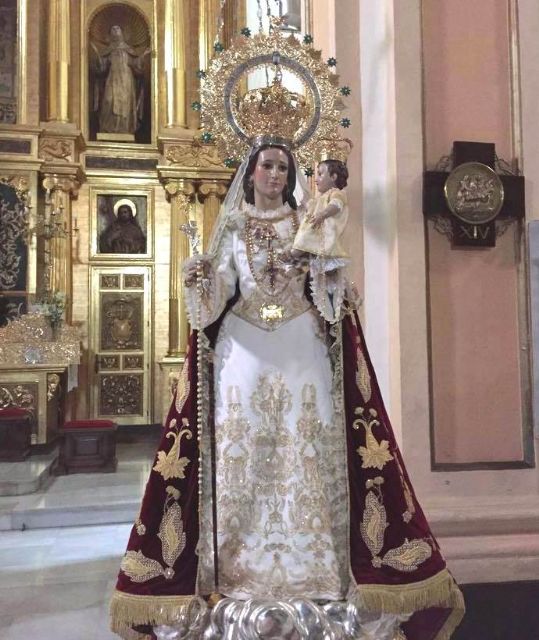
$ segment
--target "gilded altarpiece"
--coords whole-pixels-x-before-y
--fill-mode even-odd
[[[152,268],[148,266],[106,267],[93,266],[91,270],[91,324],[92,330],[90,351],[93,357],[91,364],[91,416],[113,419],[120,424],[147,424],[151,422],[151,325],[150,320],[152,281]]]
[[[66,368],[62,366],[46,365],[34,365],[32,366],[20,366],[9,371],[3,369],[0,374],[0,408],[23,408],[29,411],[32,421],[31,444],[45,444],[51,442],[57,436],[58,428],[61,422],[67,383]]]

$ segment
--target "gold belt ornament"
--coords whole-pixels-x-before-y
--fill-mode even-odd
[[[307,299],[302,297],[286,296],[286,299],[281,299],[273,300],[261,295],[257,292],[247,299],[241,297],[232,310],[233,313],[244,320],[266,331],[271,331],[275,330],[285,323],[300,315],[312,307],[311,303]]]

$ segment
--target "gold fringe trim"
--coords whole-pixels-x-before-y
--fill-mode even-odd
[[[197,596],[150,596],[129,594],[116,590],[113,594],[110,605],[111,630],[125,640],[150,640],[151,636],[137,632],[132,627],[139,625],[152,625],[169,624],[177,617],[179,608],[187,608],[194,602],[201,599]]]
[[[449,640],[453,632],[463,618],[465,611],[465,607],[463,595],[448,570],[445,569],[430,578],[419,582],[402,585],[379,585],[375,584],[357,585],[350,591],[348,598],[354,605],[360,609],[376,612],[399,614],[404,614],[432,607],[437,607],[453,609],[434,640]]]

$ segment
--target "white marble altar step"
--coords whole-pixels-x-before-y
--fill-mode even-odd
[[[117,473],[104,473],[76,474],[51,478],[49,483],[34,494],[26,495],[0,497],[0,530],[16,530],[127,523],[132,523],[137,515],[146,482],[152,466],[155,450],[155,441],[130,444],[119,444],[116,450],[119,458]]]
[[[28,494],[36,492],[42,488],[49,480],[51,469],[57,456],[57,449],[48,453],[30,457],[26,460],[21,462],[4,462],[0,463],[0,496],[16,496]]]

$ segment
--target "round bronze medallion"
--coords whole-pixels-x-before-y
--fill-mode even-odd
[[[477,162],[469,162],[457,166],[449,175],[444,186],[444,192],[447,203],[452,213],[463,222],[474,225],[489,223],[497,216],[503,206],[504,198],[504,189],[500,178],[494,170],[485,164]]]

